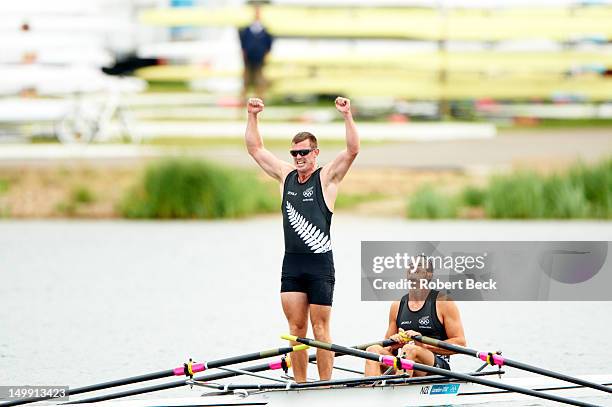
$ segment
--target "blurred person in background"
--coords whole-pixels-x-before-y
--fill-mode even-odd
[[[22,64],[33,64],[37,62],[37,52],[33,49],[31,50],[25,50],[22,56],[21,60]],[[23,35],[29,35],[31,31],[31,27],[28,21],[24,21],[20,26],[20,30]]]
[[[273,41],[273,37],[269,34],[261,22],[261,13],[260,4],[254,3],[254,20],[249,26],[239,29],[239,35],[242,52],[244,66],[243,77],[243,85],[241,97],[241,102],[245,103],[247,94],[249,87],[254,87],[255,91],[255,96],[259,98],[265,98],[266,82],[263,72],[266,57],[269,53],[271,49]]]
[[[248,116],[245,141],[248,152],[262,169],[280,184],[282,196],[282,208],[285,249],[281,279],[281,301],[291,335],[303,337],[307,334],[309,318],[315,339],[330,342],[330,321],[335,279],[335,273],[330,235],[331,221],[339,186],[359,152],[360,145],[358,133],[352,117],[349,98],[337,97],[334,105],[344,118],[346,147],[332,161],[320,168],[317,162],[319,151],[316,137],[308,132],[300,132],[293,137],[289,152],[292,162],[279,159],[265,148],[258,126],[258,114],[264,110],[263,100],[256,98],[249,98],[247,108]],[[306,350],[292,353],[292,367],[294,378],[297,382],[305,382],[308,362]],[[329,380],[332,374],[333,362],[333,351],[317,350],[317,366],[321,380]]]

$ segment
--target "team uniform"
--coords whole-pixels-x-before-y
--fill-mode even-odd
[[[425,336],[441,340],[447,340],[448,338],[444,327],[437,317],[436,302],[439,291],[431,290],[426,299],[422,307],[417,311],[410,310],[408,303],[408,294],[404,295],[401,299],[396,320],[397,327],[403,329],[404,331],[413,330],[420,333]],[[435,354],[435,360],[434,367],[450,370],[450,355],[439,355]]]
[[[318,168],[305,183],[299,183],[297,169],[287,175],[284,183],[282,204],[283,224],[285,244],[285,253],[283,261],[281,283],[281,292],[306,292],[310,304],[323,305],[332,305],[335,275],[330,233],[332,214],[324,200],[320,176],[321,168]]]

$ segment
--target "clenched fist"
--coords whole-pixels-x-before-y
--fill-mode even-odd
[[[264,110],[264,104],[262,100],[258,98],[250,98],[247,103],[247,112],[250,114],[256,114]]]
[[[350,100],[346,98],[341,97],[337,97],[335,101],[335,106],[337,110],[341,113],[345,115],[349,113],[350,113]]]

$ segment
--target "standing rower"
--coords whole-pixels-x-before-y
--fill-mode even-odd
[[[308,132],[300,132],[292,138],[290,153],[293,159],[292,164],[279,159],[265,148],[258,127],[258,115],[264,108],[263,100],[255,98],[249,99],[247,107],[248,117],[245,139],[248,152],[265,172],[281,183],[282,209],[285,246],[281,280],[281,301],[291,335],[306,337],[309,317],[315,339],[327,342],[331,341],[329,328],[335,278],[335,274],[330,236],[330,225],[339,185],[359,152],[359,138],[351,112],[349,99],[337,97],[334,105],[344,118],[346,137],[346,147],[332,161],[321,168],[316,164],[319,151],[316,137]],[[330,379],[333,366],[333,352],[318,349],[317,354],[317,365],[321,381]],[[293,375],[297,382],[306,382],[307,354],[304,350],[292,354]]]
[[[385,337],[395,341],[396,345],[384,348],[378,345],[369,346],[368,351],[384,355],[393,355],[398,351],[406,358],[422,364],[450,370],[449,358],[453,352],[410,340],[412,336],[421,335],[445,341],[456,345],[465,346],[466,341],[459,311],[454,301],[437,291],[426,288],[419,288],[421,279],[431,280],[434,271],[432,262],[424,254],[416,257],[416,264],[411,264],[408,268],[408,280],[413,282],[407,294],[403,296],[401,300],[392,303],[389,314],[389,324]],[[378,362],[367,360],[365,368],[365,376],[376,376],[384,373],[385,367]],[[413,371],[412,376],[424,376],[425,372]]]

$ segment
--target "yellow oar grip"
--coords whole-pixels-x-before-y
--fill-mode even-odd
[[[285,334],[280,336],[282,337],[280,338],[290,341],[297,341],[298,337],[293,335]]]
[[[192,376],[194,375],[193,368],[193,363],[191,359],[190,360],[187,365],[187,369],[190,376]]]
[[[306,350],[310,348],[310,346],[303,344],[299,344],[301,345],[297,345],[293,346],[293,351],[297,351]]]
[[[399,335],[402,341],[404,342],[408,342],[412,340],[412,338],[405,332],[400,332]]]

